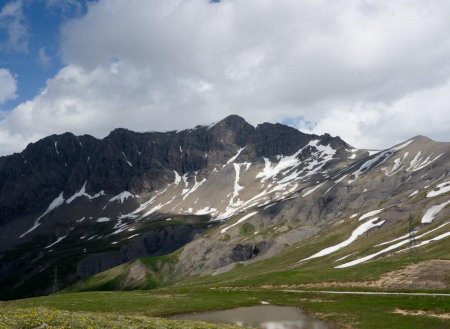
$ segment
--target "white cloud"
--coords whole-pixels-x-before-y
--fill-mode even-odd
[[[17,86],[15,77],[8,69],[0,68],[0,104],[1,104],[10,99],[12,99],[16,97]]]
[[[314,131],[340,135],[350,143],[360,147],[383,147],[420,133],[440,139],[450,140],[448,103],[450,68],[449,1],[371,1],[225,0],[215,5],[205,0],[128,1],[101,0],[89,5],[87,14],[66,24],[62,34],[62,54],[66,66],[53,78],[49,80],[44,91],[31,100],[18,106],[0,124],[0,131],[9,136],[20,136],[23,143],[48,134],[69,131],[102,137],[115,127],[122,126],[137,130],[170,130],[214,121],[232,113],[240,114],[253,123],[303,117],[305,122],[315,122]],[[5,153],[7,148],[0,147],[0,153]]]
[[[28,27],[22,11],[22,0],[17,0],[15,1],[11,1],[5,4],[0,10],[0,32],[6,35],[6,40],[0,41],[0,51],[17,52],[28,52]]]
[[[41,47],[38,52],[38,60],[41,65],[45,67],[49,66],[51,63],[51,58],[47,53],[44,47]]]

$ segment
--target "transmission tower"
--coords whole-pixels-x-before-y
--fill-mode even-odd
[[[413,220],[414,222],[414,218],[411,214],[408,219],[409,227],[409,248],[410,254],[412,258],[417,258],[418,254],[417,252],[417,248],[415,236],[415,232],[414,225]]]
[[[53,287],[52,292],[55,293],[59,291],[58,273],[58,268],[56,265],[54,269],[53,282]]]

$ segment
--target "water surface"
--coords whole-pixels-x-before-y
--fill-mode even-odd
[[[264,329],[331,329],[328,325],[322,321],[311,318],[302,312],[299,308],[283,306],[263,305],[262,306],[242,307],[233,309],[218,311],[178,315],[171,317],[171,319],[186,320],[193,320],[204,321],[214,323],[223,323],[236,324]]]

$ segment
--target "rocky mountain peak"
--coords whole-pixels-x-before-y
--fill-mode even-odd
[[[116,129],[102,140],[87,135],[78,137],[70,133],[50,136],[28,146],[23,152],[0,158],[0,258],[4,254],[5,265],[0,270],[0,288],[8,286],[1,275],[13,281],[18,269],[28,276],[42,276],[39,266],[46,269],[60,259],[65,259],[69,251],[75,277],[92,274],[135,258],[172,252],[211,228],[211,247],[193,244],[198,261],[185,263],[189,271],[207,271],[197,267],[205,259],[206,268],[214,270],[233,261],[261,256],[245,252],[256,246],[262,254],[276,242],[271,236],[257,235],[272,225],[279,225],[287,230],[298,225],[314,226],[312,233],[338,218],[358,212],[376,210],[394,200],[396,204],[420,193],[424,196],[436,187],[447,192],[449,144],[437,143],[423,137],[417,137],[383,151],[371,152],[355,149],[337,136],[308,134],[282,124],[263,123],[254,127],[239,116],[232,115],[215,124],[179,131],[161,132],[135,132],[122,128]],[[245,228],[254,230],[250,236],[239,225],[244,221],[253,223]],[[309,233],[300,230],[298,236],[306,237]],[[221,221],[223,226],[214,231],[214,226]],[[298,237],[293,233],[286,241]],[[193,258],[188,251],[185,260]],[[18,255],[15,250],[27,250]],[[436,189],[431,195],[440,195]]]

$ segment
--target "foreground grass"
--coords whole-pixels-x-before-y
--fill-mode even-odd
[[[155,318],[139,315],[120,315],[116,313],[72,312],[50,309],[41,307],[37,308],[20,308],[2,307],[0,315],[0,329],[21,329],[50,328],[54,329],[71,328],[78,329],[117,328],[136,329],[140,328],[157,329],[235,329],[243,327],[228,325],[218,325],[195,321],[178,321]]]
[[[450,297],[441,296],[369,295],[333,295],[317,292],[285,292],[277,289],[288,286],[294,287],[309,283],[358,281],[364,282],[377,279],[383,274],[417,262],[433,259],[450,259],[450,240],[442,240],[420,249],[418,257],[412,258],[407,253],[388,255],[350,268],[336,269],[337,259],[355,251],[355,258],[379,250],[374,245],[402,233],[401,231],[381,239],[369,236],[357,241],[349,247],[334,254],[306,262],[298,262],[323,248],[341,241],[340,227],[308,243],[294,245],[272,258],[245,265],[240,264],[229,272],[214,276],[182,278],[171,288],[162,288],[173,284],[170,279],[167,283],[167,274],[172,275],[171,269],[165,258],[149,258],[141,261],[150,270],[143,287],[156,287],[156,290],[116,291],[99,291],[59,294],[50,296],[19,300],[0,304],[0,314],[8,314],[13,319],[22,313],[27,314],[41,310],[73,315],[73,323],[54,324],[55,328],[90,328],[76,326],[84,320],[93,317],[98,321],[92,328],[189,328],[188,324],[173,323],[152,318],[187,313],[226,309],[243,306],[259,305],[264,301],[273,304],[300,307],[307,313],[324,320],[339,328],[362,328],[366,329],[397,328],[420,328],[445,329],[450,328]],[[122,269],[129,265],[124,265],[118,270],[110,270],[71,287],[66,291],[109,289],[115,289],[127,272]],[[17,325],[6,328],[37,328]],[[197,325],[191,328],[217,328]],[[262,289],[265,285],[273,289]],[[6,323],[4,319],[0,318],[2,324]],[[116,321],[111,324],[103,321]],[[399,315],[399,310],[406,311]]]
[[[300,307],[306,312],[324,320],[339,328],[366,328],[370,329],[393,328],[429,328],[442,329],[450,327],[450,320],[426,316],[401,315],[394,313],[396,309],[411,311],[431,311],[437,314],[450,314],[450,297],[416,296],[369,296],[347,295],[330,295],[317,292],[287,292],[265,289],[233,289],[217,288],[215,289],[198,289],[194,290],[184,289],[171,290],[167,289],[150,291],[106,292],[93,292],[62,294],[45,297],[34,298],[5,303],[0,308],[0,313],[11,308],[36,310],[37,306],[69,312],[75,312],[81,316],[95,312],[102,319],[122,319],[119,321],[133,320],[138,321],[132,324],[142,328],[155,328],[150,325],[146,326],[139,322],[141,317],[166,316],[179,313],[186,313],[224,309],[242,306],[259,305],[263,300],[277,305],[284,305]],[[178,327],[174,323],[172,327],[167,324],[158,328],[190,328],[186,325]],[[65,326],[65,328],[89,328],[87,327]],[[217,328],[195,326],[191,328]],[[98,325],[93,328],[104,328]]]

